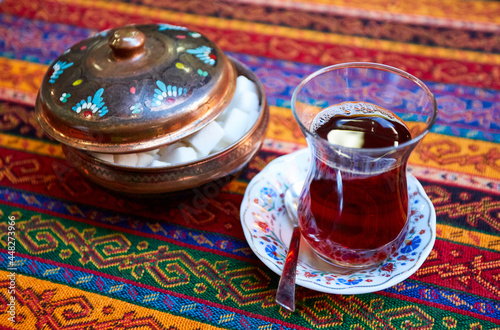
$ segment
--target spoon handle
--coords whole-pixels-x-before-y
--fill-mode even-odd
[[[285,262],[276,295],[276,302],[288,310],[293,312],[295,309],[295,284],[297,260],[300,246],[300,230],[298,226],[294,226],[291,239],[288,253]]]

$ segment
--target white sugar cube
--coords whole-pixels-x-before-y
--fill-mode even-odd
[[[176,148],[169,152],[165,153],[161,155],[159,160],[165,162],[173,164],[183,163],[188,162],[194,160],[198,158],[198,156],[194,148],[190,147],[178,147],[180,148]]]
[[[190,136],[185,139],[189,144],[195,148],[202,157],[208,155],[219,141],[221,140],[224,135],[224,129],[215,121],[213,121],[197,132]]]
[[[223,113],[216,119],[220,120],[225,121],[232,109],[237,108],[247,113],[251,113],[253,111],[259,111],[259,100],[257,94],[251,91],[245,90],[237,95],[235,95],[230,103]]]
[[[132,166],[137,166],[138,158],[137,154],[133,153],[129,154],[118,154],[114,155],[114,162],[121,165]]]
[[[144,153],[139,153],[137,154],[138,158],[137,165],[135,166],[141,167],[145,167],[149,166],[152,161],[155,160],[155,156],[148,152],[142,152]]]
[[[259,112],[257,111],[253,111],[249,113],[249,117],[246,129],[246,131],[249,131],[255,124],[259,116]]]
[[[231,144],[223,140],[220,140],[215,146],[212,151],[211,153],[215,153],[226,148],[231,145]]]
[[[151,156],[156,156],[158,154],[159,150],[159,148],[151,150],[150,150],[145,153],[147,153],[153,155]]]
[[[364,137],[365,133],[363,132],[347,130],[331,130],[327,135],[327,139],[329,143],[334,144],[340,145],[345,147],[356,148],[361,148],[364,143]]]
[[[259,107],[259,100],[257,94],[251,91],[246,90],[242,92],[243,93],[239,96],[237,104],[235,102],[235,107],[239,109],[248,113],[252,112],[253,111],[258,111]]]
[[[233,108],[228,115],[226,120],[225,120],[223,128],[225,133],[223,139],[227,143],[231,144],[235,142],[241,138],[246,132],[245,128],[246,128],[249,118],[249,114],[246,113],[237,108]]]
[[[152,167],[163,167],[171,165],[170,163],[165,162],[157,160],[153,160],[150,164],[149,166]]]
[[[220,123],[223,123],[227,118],[227,116],[234,107],[232,105],[233,101],[231,101],[230,105],[226,107],[222,113],[217,117],[217,121]]]
[[[257,89],[257,87],[255,83],[247,78],[247,77],[241,75],[237,77],[237,87],[236,87],[238,92],[243,91],[245,90],[250,91],[256,94],[258,94]]]
[[[171,152],[176,149],[182,147],[186,147],[187,145],[181,141],[159,148],[158,154],[160,155],[160,157],[167,153]]]
[[[113,154],[97,153],[91,153],[94,157],[98,158],[106,162],[114,163],[114,158]]]
[[[257,87],[255,83],[244,76],[238,76],[237,78],[235,92],[231,101],[224,111],[219,115],[218,120],[224,121],[231,110],[236,107],[247,112],[247,108],[253,108],[256,101],[257,106],[257,110],[259,103]],[[250,95],[244,96],[245,92],[253,93],[255,95]],[[244,102],[248,102],[247,101],[251,103],[248,105],[244,105]],[[242,97],[246,99],[242,101]]]

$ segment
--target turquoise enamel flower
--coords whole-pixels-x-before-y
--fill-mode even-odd
[[[161,106],[164,100],[168,103],[173,103],[176,98],[186,94],[187,89],[173,85],[165,85],[162,81],[158,80],[155,84],[159,87],[154,90],[155,93],[152,100],[152,106],[155,107]]]
[[[159,31],[172,30],[181,30],[183,31],[188,30],[187,28],[182,26],[178,26],[167,24],[159,24]]]
[[[49,79],[49,83],[54,83],[64,70],[72,66],[74,62],[70,62],[58,61],[53,65],[52,69],[54,70]]]
[[[211,48],[207,46],[201,46],[194,49],[188,49],[186,52],[195,56],[201,60],[203,62],[212,66],[215,65],[215,61],[216,57],[212,52],[212,48]]]
[[[74,106],[71,109],[78,113],[83,113],[84,117],[88,118],[92,117],[93,114],[98,113],[99,117],[101,117],[108,113],[108,109],[103,100],[102,96],[104,92],[104,88],[100,88],[93,96],[88,96],[87,100],[83,99]]]

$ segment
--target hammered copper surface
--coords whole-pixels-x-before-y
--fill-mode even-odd
[[[102,32],[71,47],[52,64],[44,77],[36,105],[37,116],[42,127],[47,133],[60,142],[74,148],[105,153],[122,153],[153,149],[180,139],[202,128],[220,114],[229,103],[234,93],[236,76],[234,66],[214,43],[202,35],[183,27],[164,24],[129,26]]]

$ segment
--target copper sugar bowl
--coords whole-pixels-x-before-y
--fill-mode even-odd
[[[68,161],[89,179],[109,189],[123,193],[140,194],[168,193],[193,188],[237,173],[242,170],[255,155],[262,145],[269,120],[269,108],[261,82],[246,66],[234,59],[229,58],[211,41],[201,34],[183,27],[166,24],[151,24],[147,25],[132,25],[104,31],[74,45],[53,62],[43,80],[36,102],[36,112],[38,120],[45,132],[62,144]],[[216,120],[230,104],[235,93],[237,76],[244,76],[255,84],[258,97],[258,114],[255,122],[241,138],[220,150],[190,161],[160,166],[131,166],[104,160],[96,155],[104,154],[121,155],[151,151],[183,141]]]

